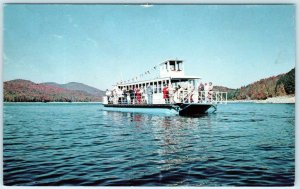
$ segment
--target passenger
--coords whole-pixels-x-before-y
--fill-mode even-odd
[[[209,102],[208,101],[208,95],[209,87],[207,83],[205,83],[204,86],[205,99],[205,103]]]
[[[172,85],[171,83],[169,86],[169,95],[170,103],[174,103],[174,94],[175,90]]]
[[[152,104],[153,102],[153,90],[151,85],[149,84],[148,83],[146,91],[148,100],[148,104]]]
[[[135,87],[134,90],[134,104],[137,104],[137,87]]]
[[[136,92],[137,103],[140,104],[141,104],[141,100],[142,96],[141,97],[142,93],[141,95],[141,90],[138,88],[137,87],[135,92]]]
[[[212,97],[213,93],[212,89],[213,91],[213,87],[212,82],[209,82],[208,91],[208,101],[211,102],[212,102]]]
[[[165,83],[163,90],[163,99],[164,99],[166,104],[170,103],[169,102],[169,93],[167,85]]]
[[[204,90],[204,86],[202,82],[200,80],[200,83],[198,89],[198,99],[199,103],[202,103],[204,100],[203,96],[204,98],[204,92],[203,94]]]
[[[127,104],[127,91],[125,87],[124,87],[122,91],[123,91],[123,101],[122,102],[123,104]]]
[[[116,89],[113,89],[112,94],[112,100],[113,104],[117,104],[118,101]]]
[[[130,104],[133,104],[134,103],[134,99],[135,97],[134,98],[135,94],[134,96],[134,91],[132,87],[130,87],[129,92],[130,100]]]
[[[140,92],[141,91],[142,104],[145,104],[146,102],[146,98],[145,89],[142,85]]]
[[[194,90],[194,86],[191,84],[188,85],[188,90],[189,102],[191,103],[195,102],[193,100]]]
[[[111,99],[111,90],[110,92],[107,88],[106,90],[106,93],[105,93],[107,97],[107,103],[110,104],[111,102],[110,103]]]
[[[177,92],[177,98],[179,102],[183,102],[183,89],[179,84],[176,90]]]
[[[127,91],[126,95],[127,93],[127,104],[130,104],[131,102],[131,100],[129,90],[125,90]]]
[[[116,88],[116,95],[118,104],[121,104],[122,102],[123,92],[120,88]]]

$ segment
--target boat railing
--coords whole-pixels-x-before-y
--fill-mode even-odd
[[[106,96],[107,100],[107,104],[148,104],[145,95],[142,94],[138,95],[140,94],[135,95],[137,94],[128,95],[121,94],[119,95],[114,95],[107,97],[109,96]]]
[[[198,99],[199,103],[203,103],[220,104],[227,104],[227,92],[213,91],[201,91],[199,92],[198,93]]]
[[[158,98],[152,95],[152,100],[149,100],[147,94],[143,93],[137,94],[117,94],[110,96],[105,96],[105,103],[110,104],[159,104],[163,103],[167,104],[182,103],[187,103],[208,104],[227,104],[227,92],[211,91],[198,91],[182,90],[177,92],[173,95],[169,95],[169,98],[165,99],[163,99],[163,94],[158,94],[162,96]],[[160,102],[162,103],[157,103]]]

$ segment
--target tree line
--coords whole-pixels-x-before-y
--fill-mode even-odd
[[[268,98],[279,96],[282,96],[295,94],[295,68],[291,69],[288,73],[270,77],[268,78],[262,79],[246,86],[242,86],[241,88],[237,89],[229,89],[225,92],[228,92],[228,99],[231,100],[264,100]]]

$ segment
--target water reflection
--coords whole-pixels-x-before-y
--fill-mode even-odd
[[[155,143],[156,149],[153,153],[158,155],[157,162],[159,166],[159,170],[168,170],[173,169],[177,167],[190,161],[195,161],[195,159],[204,159],[200,157],[195,158],[193,155],[197,149],[201,148],[197,142],[202,140],[199,132],[199,127],[202,127],[200,131],[206,132],[207,128],[211,128],[212,116],[205,115],[201,117],[196,118],[175,116],[164,116],[148,114],[129,113],[115,112],[106,112],[105,115],[110,118],[116,128],[122,125],[133,126],[137,129],[131,131],[138,135],[142,135],[142,137],[147,139],[151,139],[151,145]]]

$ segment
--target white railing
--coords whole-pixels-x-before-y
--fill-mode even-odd
[[[148,95],[144,93],[140,95],[132,94],[133,95],[126,94],[128,95],[121,94],[123,95],[105,96],[104,99],[103,103],[105,104],[165,104],[184,103],[188,103],[209,104],[227,104],[227,92],[211,91],[203,91],[197,92],[199,91],[180,90],[182,91],[177,91],[174,95],[170,95],[168,99],[163,99],[163,95],[162,93],[154,94],[152,96],[152,102],[148,99]]]
[[[198,93],[198,99],[199,103],[204,103],[221,104],[227,104],[227,92],[211,91],[201,91],[199,92]]]

